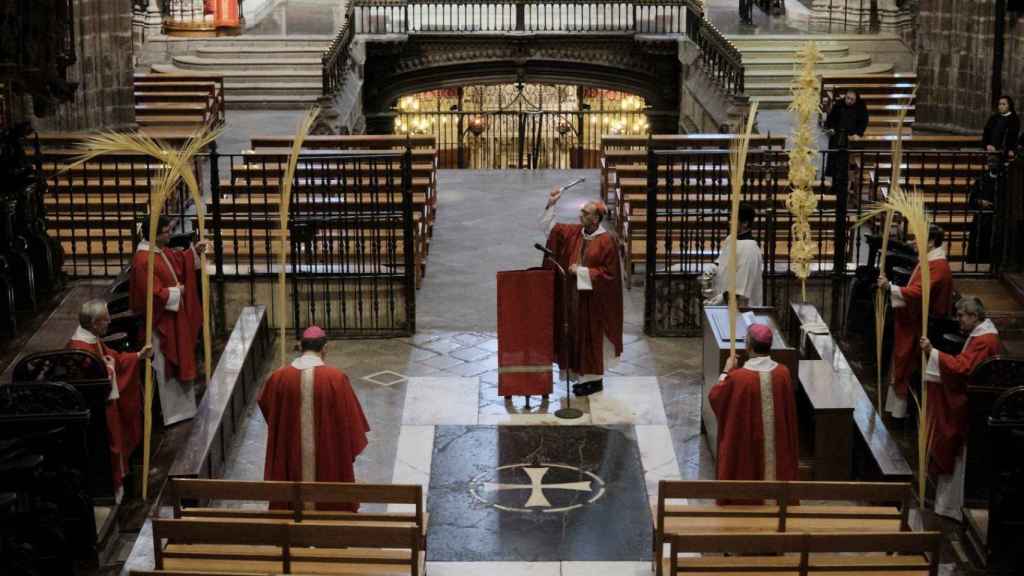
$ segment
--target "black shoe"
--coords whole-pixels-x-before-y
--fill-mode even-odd
[[[592,381],[580,384],[578,390],[574,389],[574,393],[578,396],[588,396],[596,392],[603,390],[603,382],[601,379],[596,381]]]
[[[585,390],[585,384],[581,383],[577,383],[572,385],[572,391],[573,395],[578,395],[576,396],[582,395],[583,390]]]

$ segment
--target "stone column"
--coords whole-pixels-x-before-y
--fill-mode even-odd
[[[68,80],[79,84],[72,101],[57,108],[52,116],[32,120],[39,130],[77,131],[104,128],[122,128],[134,124],[133,64],[132,27],[133,9],[131,0],[74,0],[77,62],[68,69]]]

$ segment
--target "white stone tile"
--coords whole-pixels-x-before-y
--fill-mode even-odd
[[[661,479],[680,479],[679,468],[669,428],[664,425],[638,425],[634,427],[643,468],[645,474],[653,475]]]
[[[593,424],[598,425],[612,424],[663,425],[668,424],[657,379],[656,377],[613,377],[605,376],[604,381],[604,391],[589,396]]]
[[[426,576],[561,576],[561,564],[557,562],[428,562],[426,566]]]
[[[392,484],[420,484],[423,488],[424,499],[426,498],[429,486],[435,426],[402,426],[399,435],[392,480]],[[411,505],[393,505],[388,505],[388,510],[394,512],[412,512],[415,508]]]
[[[575,561],[573,562],[562,562],[561,576],[649,576],[653,573],[650,562],[597,562]]]
[[[590,414],[584,413],[581,418],[571,419],[564,419],[556,417],[554,414],[538,413],[520,414],[498,413],[495,411],[482,411],[479,417],[479,424],[484,425],[550,425],[555,426],[562,425],[566,426],[575,425],[591,425],[591,419]]]
[[[479,379],[475,377],[466,378],[454,377],[412,377],[407,383],[405,402],[403,410],[403,426],[430,425],[476,425],[479,405]]]

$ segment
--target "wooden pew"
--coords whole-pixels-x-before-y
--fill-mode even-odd
[[[674,535],[670,541],[670,555],[662,564],[669,575],[702,573],[739,574],[743,573],[800,575],[825,574],[832,576],[854,576],[862,574],[883,574],[887,576],[937,576],[943,535],[939,532],[858,534],[815,532],[811,533],[760,534],[754,533]]]
[[[134,87],[136,99],[135,109],[137,121],[144,126],[159,125],[184,126],[193,129],[197,125],[206,125],[212,128],[223,125],[225,116],[223,76],[198,74],[178,74],[144,73],[134,75]],[[192,94],[191,100],[184,94]],[[193,96],[202,93],[202,97]]]
[[[420,485],[403,485],[351,483],[203,480],[176,478],[169,482],[166,495],[172,506],[174,518],[204,519],[228,519],[273,522],[283,521],[319,523],[338,522],[348,525],[391,523],[416,526],[421,536],[421,548],[426,549],[427,516],[424,510],[424,494]],[[349,512],[316,509],[318,505],[336,505],[341,503],[386,504],[410,510],[398,512]],[[261,509],[225,507],[224,502],[252,501],[273,502],[286,507],[277,509]],[[215,500],[217,507],[211,505]]]
[[[849,533],[890,532],[909,531],[908,516],[913,498],[912,486],[908,483],[800,482],[763,481],[681,481],[661,480],[659,484],[653,531],[654,559],[662,558],[665,543],[675,534],[726,534],[735,532],[778,533],[821,531]],[[756,505],[680,504],[669,501],[694,500],[766,500],[764,504]]]
[[[606,135],[601,137],[600,151],[601,175],[601,199],[607,203],[611,184],[618,166],[642,166],[646,168],[648,143],[659,149],[727,150],[731,144],[739,136],[734,134],[657,134],[649,136],[633,135]],[[781,148],[785,146],[785,137],[766,135],[753,135],[751,141],[751,150]]]
[[[320,574],[367,574],[417,576],[425,571],[425,553],[420,546],[420,535],[416,526],[392,524],[370,525],[366,524],[348,525],[336,523],[256,522],[232,520],[187,519],[159,519],[152,520],[154,547],[154,571],[131,571],[135,575],[151,574],[210,573],[253,574],[283,573]]]

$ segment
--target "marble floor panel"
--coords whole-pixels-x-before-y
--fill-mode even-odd
[[[605,427],[585,426],[440,426],[436,428],[430,478],[428,559],[435,561],[468,561],[643,560],[650,555],[650,516],[640,454],[633,429],[628,426]]]

